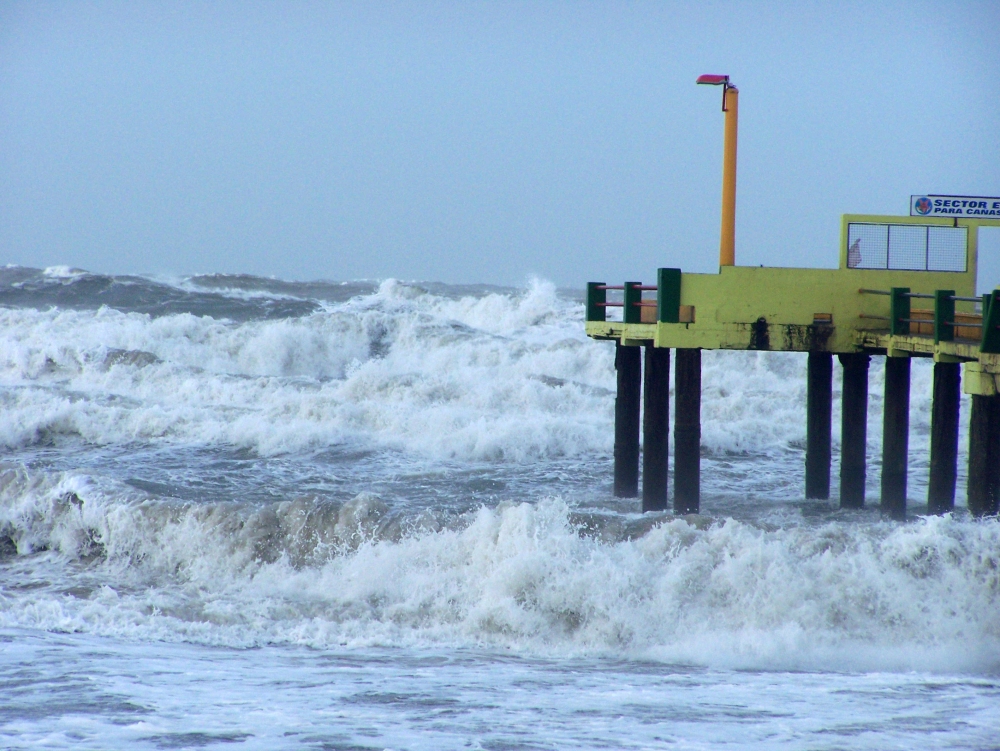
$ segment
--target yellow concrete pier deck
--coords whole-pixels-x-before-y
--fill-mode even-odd
[[[932,357],[938,362],[964,362],[963,391],[990,397],[1000,391],[1000,288],[983,297],[975,297],[979,226],[1000,226],[1000,220],[903,216],[843,215],[838,269],[814,269],[722,266],[718,274],[685,273],[676,269],[660,269],[656,284],[589,284],[586,333],[594,339],[618,340],[624,345],[652,345],[657,348],[755,350],[848,353],[864,352],[903,356]],[[624,307],[623,321],[606,320],[607,309]],[[607,291],[618,292],[614,301]]]

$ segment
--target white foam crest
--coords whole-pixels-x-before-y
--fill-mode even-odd
[[[527,334],[547,339],[555,331],[563,332],[567,320],[577,319],[580,305],[559,298],[554,283],[533,277],[523,295],[517,297],[494,293],[479,298],[467,297],[456,300],[442,300],[437,307],[444,315],[481,330],[503,335],[512,333]]]
[[[923,519],[909,524],[797,525],[781,530],[764,530],[730,520],[701,529],[682,520],[667,520],[640,538],[611,544],[581,535],[571,523],[566,504],[557,499],[480,510],[459,527],[441,529],[434,525],[379,536],[380,507],[369,497],[327,511],[301,503],[254,511],[223,504],[206,506],[127,501],[76,476],[37,477],[7,471],[0,493],[0,530],[16,542],[21,556],[5,562],[8,580],[19,576],[18,566],[49,566],[46,578],[95,583],[87,593],[67,596],[63,587],[9,587],[0,598],[0,625],[239,645],[273,642],[306,644],[487,646],[534,654],[612,654],[729,667],[860,669],[919,669],[984,672],[999,670],[1000,626],[996,618],[1000,601],[1000,526],[993,521],[969,522],[948,517]]]
[[[440,311],[455,305],[436,296],[392,294],[389,282],[377,293],[303,318],[237,324],[189,315],[151,317],[114,311],[9,310],[1,312],[0,362],[8,388],[0,436],[14,446],[52,432],[77,433],[94,443],[162,437],[194,441],[226,441],[268,453],[341,440],[348,436],[440,455],[476,458],[522,457],[607,449],[611,437],[604,427],[611,408],[601,388],[608,385],[609,350],[591,347],[572,318],[564,315],[562,336],[543,343],[481,331]],[[134,356],[108,356],[117,351],[149,353],[138,365]],[[493,302],[517,310],[517,301]]]
[[[491,460],[608,453],[613,445],[614,346],[584,337],[581,304],[559,298],[552,284],[536,280],[523,293],[449,299],[389,279],[375,292],[300,318],[236,323],[185,314],[157,317],[105,309],[90,311],[10,309],[0,311],[1,441],[18,446],[52,434],[77,434],[96,444],[161,438],[184,442],[224,442],[269,454],[346,441],[391,446],[440,458]],[[801,450],[805,436],[805,357],[796,353],[704,352],[703,445],[712,452],[767,453]],[[929,424],[930,363],[913,365],[912,433],[915,450],[926,441]],[[873,446],[879,441],[882,367],[872,367],[869,432]]]
[[[704,445],[714,450],[741,453],[781,450],[803,443],[805,438],[805,382],[802,357],[792,353],[714,352],[703,352],[702,436]]]
[[[44,276],[55,279],[73,279],[85,276],[89,273],[85,270],[64,265],[57,265],[45,268],[42,272]]]

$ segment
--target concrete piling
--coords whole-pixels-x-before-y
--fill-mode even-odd
[[[651,343],[645,346],[645,359],[643,393],[644,402],[643,413],[642,494],[642,511],[655,511],[667,509],[668,482],[670,350],[666,348],[655,348]]]
[[[880,507],[883,513],[894,519],[905,519],[907,486],[910,374],[910,357],[885,357],[885,394],[884,398],[881,497]]]
[[[615,368],[618,372],[618,393],[615,397],[615,495],[620,498],[633,498],[639,494],[639,422],[640,394],[642,386],[642,363],[641,352],[638,347],[623,347],[620,342],[615,342]]]
[[[840,483],[840,508],[863,508],[865,499],[868,380],[870,356],[864,353],[838,355],[843,369]]]
[[[973,395],[970,422],[968,486],[967,502],[970,513],[978,517],[996,515],[1000,510],[1000,395]]]
[[[641,371],[641,352],[638,346],[622,346],[620,342],[616,342],[617,393],[615,403],[614,483],[614,496],[619,497],[633,497],[638,496]]]
[[[832,360],[832,354],[825,352],[808,352],[807,392],[807,435],[806,458],[806,497],[812,499],[829,499],[830,481],[831,449]]]
[[[931,433],[930,475],[928,489],[928,512],[935,514],[947,513],[954,509],[956,483],[960,395],[960,363],[936,362],[934,366]]]
[[[701,349],[677,349],[675,359],[675,425],[674,432],[675,452],[674,475],[674,511],[679,514],[698,513],[700,506],[700,449]]]

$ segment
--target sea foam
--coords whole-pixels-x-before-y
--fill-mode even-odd
[[[0,625],[239,646],[261,644],[482,646],[532,654],[606,654],[725,666],[996,670],[999,641],[998,525],[956,516],[893,524],[862,515],[848,522],[807,518],[799,507],[784,508],[776,518],[679,519],[586,508],[556,483],[535,491],[527,480],[498,504],[407,505],[362,492],[349,497],[295,491],[263,501],[213,497],[209,464],[195,480],[210,489],[193,501],[116,474],[115,454],[135,448],[168,452],[205,447],[309,465],[312,452],[341,446],[346,456],[370,451],[422,458],[427,466],[445,462],[545,469],[568,456],[610,472],[615,378],[613,345],[583,336],[583,305],[539,281],[520,291],[448,296],[392,280],[343,300],[325,300],[302,315],[239,319],[174,312],[158,315],[116,309],[0,308],[0,440],[14,453],[84,444],[92,469],[53,470],[10,463],[0,476],[0,552],[6,585],[0,596]],[[798,484],[805,429],[805,357],[793,353],[705,352],[702,430],[706,474],[729,471],[740,484],[769,471]],[[931,364],[915,362],[911,404],[911,467],[926,461]],[[881,367],[871,369],[870,447],[880,442]]]
[[[559,299],[551,285],[539,283],[521,297],[490,295],[479,299],[449,300],[389,281],[373,295],[356,298],[301,318],[237,323],[185,314],[156,317],[107,309],[92,311],[9,309],[0,311],[0,364],[5,385],[0,437],[10,447],[72,433],[97,444],[156,439],[183,442],[223,442],[270,454],[351,440],[394,446],[438,457],[512,459],[608,450],[610,438],[604,426],[611,409],[606,390],[612,384],[611,351],[594,345],[565,320],[576,305]],[[149,353],[134,360],[108,358],[111,351]]]
[[[946,517],[920,519],[910,523],[791,523],[779,530],[728,520],[677,519],[665,516],[618,540],[587,533],[566,503],[556,497],[479,509],[454,519],[392,516],[377,498],[363,495],[346,504],[322,504],[305,498],[264,507],[231,504],[170,503],[126,498],[79,475],[39,475],[8,468],[0,484],[0,533],[7,541],[7,587],[0,601],[0,625],[242,646],[275,642],[311,645],[491,647],[538,655],[613,655],[732,667],[996,671],[1000,636],[1000,525]]]
[[[0,310],[0,441],[12,448],[71,434],[96,444],[117,444],[133,440],[231,444],[269,455],[334,444],[361,443],[404,450],[440,459],[522,461],[541,457],[605,455],[611,450],[614,379],[612,344],[589,341],[583,333],[581,304],[560,297],[549,283],[535,282],[524,292],[452,299],[389,279],[372,294],[360,295],[301,317],[241,322],[182,313],[160,316],[108,309],[78,310],[11,308]],[[795,353],[705,352],[702,443],[708,453],[771,454],[800,449],[804,441],[804,359]],[[912,418],[914,455],[919,456],[928,435],[930,366],[919,362],[914,367]],[[869,431],[873,444],[880,440],[881,367],[872,367]]]

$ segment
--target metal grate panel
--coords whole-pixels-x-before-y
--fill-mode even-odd
[[[928,236],[927,269],[933,271],[944,271],[963,272],[967,271],[966,260],[966,254],[968,227],[928,227]]]
[[[849,223],[847,268],[964,272],[967,268],[967,227],[936,227],[924,225],[860,223]]]
[[[895,270],[926,270],[927,232],[925,226],[903,225],[888,225],[888,268]]]
[[[885,269],[887,265],[888,225],[850,223],[848,234],[848,267],[863,269]]]

